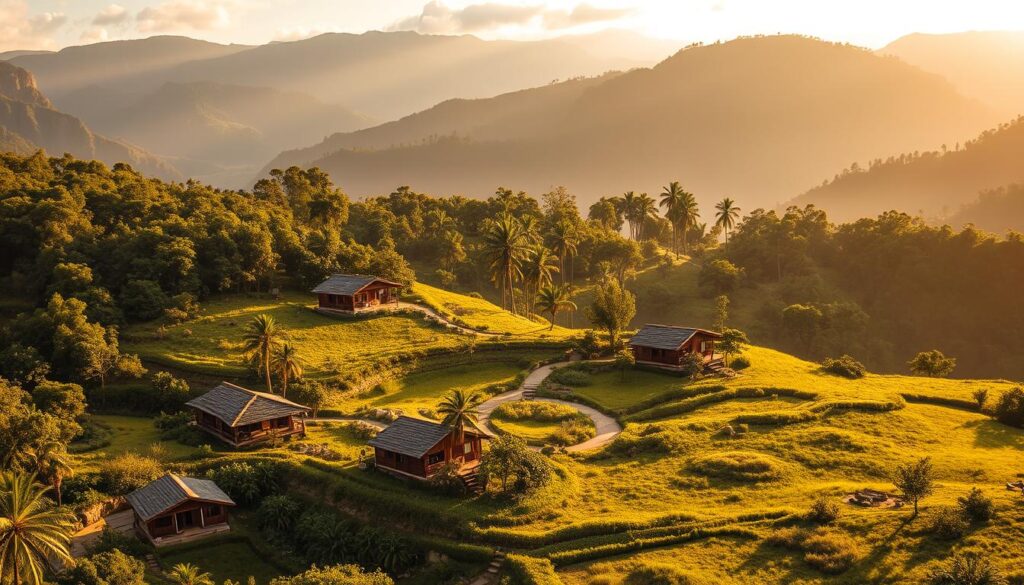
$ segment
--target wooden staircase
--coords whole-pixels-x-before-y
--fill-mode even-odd
[[[493,578],[496,577],[505,561],[505,553],[500,550],[496,550],[488,567],[486,573]]]
[[[480,495],[484,493],[484,487],[480,484],[476,467],[474,467],[463,471],[459,471],[459,476],[466,488],[467,492],[476,495]]]

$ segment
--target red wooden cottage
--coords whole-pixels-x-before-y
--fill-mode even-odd
[[[186,403],[193,411],[197,426],[221,440],[236,447],[251,445],[271,438],[305,434],[304,416],[311,409],[275,395],[251,390],[226,382],[222,383],[210,391]]]
[[[311,291],[318,295],[319,309],[351,313],[376,310],[397,305],[399,299],[398,292],[403,285],[374,276],[340,274],[334,274]]]
[[[723,336],[719,333],[701,329],[651,324],[647,324],[628,343],[638,364],[651,365],[668,369],[681,369],[683,357],[687,354],[699,354],[707,367],[721,361],[721,354],[715,354],[715,341]]]
[[[456,461],[463,470],[478,465],[482,449],[483,433],[475,429],[465,428],[463,442],[458,442],[452,429],[439,423],[403,416],[398,418],[368,443],[374,448],[376,468],[399,475],[424,480],[428,479],[447,462]]]
[[[134,512],[134,525],[137,532],[156,547],[183,542],[230,530],[228,522],[228,509],[236,504],[213,481],[168,474],[127,495],[126,499]]]

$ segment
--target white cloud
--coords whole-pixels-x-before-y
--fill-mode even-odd
[[[506,28],[541,28],[549,31],[566,29],[589,24],[619,20],[634,13],[633,9],[596,7],[586,3],[577,4],[570,10],[547,9],[544,4],[525,5],[488,2],[468,5],[462,8],[451,8],[440,0],[432,0],[425,5],[419,14],[401,20],[392,26],[392,30],[410,30],[431,34],[469,33],[491,31]]]
[[[56,46],[53,35],[68,22],[68,18],[65,14],[57,12],[48,12],[31,15],[28,3],[23,0],[0,0],[0,50],[31,49],[50,49]]]
[[[128,10],[123,6],[116,4],[110,4],[98,13],[92,20],[92,24],[98,26],[118,25],[124,23],[128,20],[129,16]]]
[[[81,34],[79,40],[87,44],[110,41],[111,37],[108,30],[103,27],[92,26],[84,30]]]
[[[237,3],[233,0],[169,0],[158,5],[144,8],[135,16],[139,32],[165,32],[185,30],[205,30],[227,28],[231,23],[231,13]]]

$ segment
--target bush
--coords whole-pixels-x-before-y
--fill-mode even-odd
[[[597,333],[591,329],[587,329],[582,337],[573,341],[573,349],[587,359],[593,358],[600,354],[602,347]]]
[[[99,538],[89,545],[87,552],[91,555],[97,555],[114,551],[120,551],[128,555],[137,559],[142,559],[152,552],[152,546],[142,541],[130,534],[125,534],[109,527],[105,527]]]
[[[561,585],[562,581],[558,576],[550,560],[517,554],[508,554],[506,558],[506,564],[510,573],[514,576],[519,584],[524,585]]]
[[[394,581],[386,574],[378,570],[371,572],[366,572],[359,565],[353,564],[328,566],[321,568],[314,566],[299,575],[288,577],[278,577],[271,580],[270,585],[394,585]]]
[[[985,558],[975,554],[953,556],[948,566],[933,571],[929,574],[928,583],[932,585],[1004,585],[1008,582],[993,565]]]
[[[811,506],[807,514],[807,520],[820,524],[829,524],[838,519],[841,514],[841,507],[834,501],[824,497],[819,497]]]
[[[750,367],[751,363],[749,359],[745,356],[740,356],[732,360],[733,361],[729,365],[732,369],[737,371],[746,369]]]
[[[864,377],[866,373],[865,366],[847,354],[837,358],[826,358],[822,363],[822,369],[827,372],[836,375],[850,379],[856,379]]]
[[[185,404],[189,399],[191,390],[187,382],[183,379],[177,378],[165,371],[154,373],[151,382],[154,394],[158,401],[160,410],[167,412],[177,412],[183,409]]]
[[[572,418],[580,413],[575,409],[566,405],[546,402],[526,401],[504,402],[492,412],[491,417],[500,420],[508,420],[512,421],[529,420],[541,422],[561,422]]]
[[[264,498],[259,507],[257,516],[260,528],[282,535],[290,533],[299,514],[301,507],[299,503],[287,495],[272,495]]]
[[[442,493],[450,495],[463,495],[466,491],[466,487],[459,474],[460,465],[454,461],[448,461],[441,466],[430,479],[429,483],[432,488]]]
[[[751,452],[733,451],[735,452],[714,453],[698,457],[690,461],[689,467],[693,470],[707,476],[725,480],[744,482],[756,482],[773,480],[781,476],[781,470],[777,460],[769,456]]]
[[[837,574],[847,571],[856,561],[860,555],[860,548],[854,539],[847,534],[836,530],[819,528],[804,539],[801,546],[805,552],[804,559],[811,566],[824,573],[831,574]]]
[[[548,440],[557,445],[564,446],[575,445],[588,440],[596,436],[596,428],[592,421],[584,415],[579,415],[583,418],[575,418],[568,420],[562,422],[558,430],[548,437]]]
[[[929,526],[929,530],[937,537],[943,540],[955,540],[960,538],[966,533],[969,528],[969,524],[965,516],[959,508],[951,507],[946,506],[937,510],[931,520]]]
[[[571,367],[564,367],[553,370],[547,379],[557,384],[572,387],[584,387],[589,386],[593,383],[591,377],[587,372]]]
[[[629,571],[624,581],[624,585],[696,585],[705,583],[705,581],[672,565],[659,563],[645,563],[634,568]]]
[[[1024,427],[1024,389],[1016,387],[1001,394],[994,409],[994,416],[998,421],[1011,426],[1018,427]]]
[[[154,424],[159,431],[162,440],[175,441],[184,445],[197,447],[204,443],[209,438],[206,434],[191,424],[193,417],[189,412],[180,412],[173,414],[160,413],[154,420]]]
[[[111,495],[124,495],[147,484],[163,475],[163,470],[160,463],[154,459],[133,453],[126,453],[106,461],[102,464],[99,472],[101,489]]]
[[[664,428],[659,425],[648,425],[637,429],[635,424],[619,435],[607,449],[616,454],[632,457],[641,454],[669,454],[682,452],[686,450],[691,442],[683,432],[673,428]]]
[[[237,503],[241,505],[251,505],[258,504],[264,497],[277,493],[281,480],[281,468],[276,462],[263,461],[255,463],[241,462],[233,463],[214,469],[208,473],[209,477]]]
[[[985,496],[980,489],[975,487],[964,497],[958,498],[958,505],[963,515],[971,521],[986,522],[992,518],[994,514],[994,505],[991,499]]]
[[[140,321],[148,321],[156,318],[163,314],[164,308],[170,303],[168,298],[157,282],[150,280],[129,280],[122,289],[120,306],[128,319]]]
[[[141,561],[126,554],[119,550],[113,550],[109,552],[99,553],[87,558],[80,559],[70,568],[58,576],[57,582],[61,585],[140,585],[144,584],[145,564]]]

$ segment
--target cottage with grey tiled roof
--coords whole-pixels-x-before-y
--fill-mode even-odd
[[[457,434],[447,426],[436,422],[401,416],[368,443],[375,449],[375,463],[378,469],[398,475],[423,480],[428,479],[447,462],[455,461],[463,471],[475,467],[479,462],[484,434],[477,429],[465,428],[461,442],[457,442]]]
[[[134,513],[136,531],[154,545],[159,546],[183,542],[229,530],[227,509],[236,505],[213,481],[180,476],[170,473],[125,496]]]
[[[196,425],[220,439],[236,447],[246,446],[276,437],[286,437],[306,434],[303,417],[311,409],[276,395],[249,390],[227,382],[223,382],[210,391],[186,403],[194,412]]]
[[[352,313],[375,310],[395,306],[398,302],[398,292],[402,285],[398,283],[374,276],[345,274],[334,274],[311,291],[318,295],[319,310],[326,311]]]
[[[708,368],[721,361],[721,355],[714,352],[715,340],[722,338],[720,333],[701,329],[653,324],[647,324],[631,338],[629,344],[637,363],[673,370],[681,370],[684,357],[688,354],[698,354]]]

